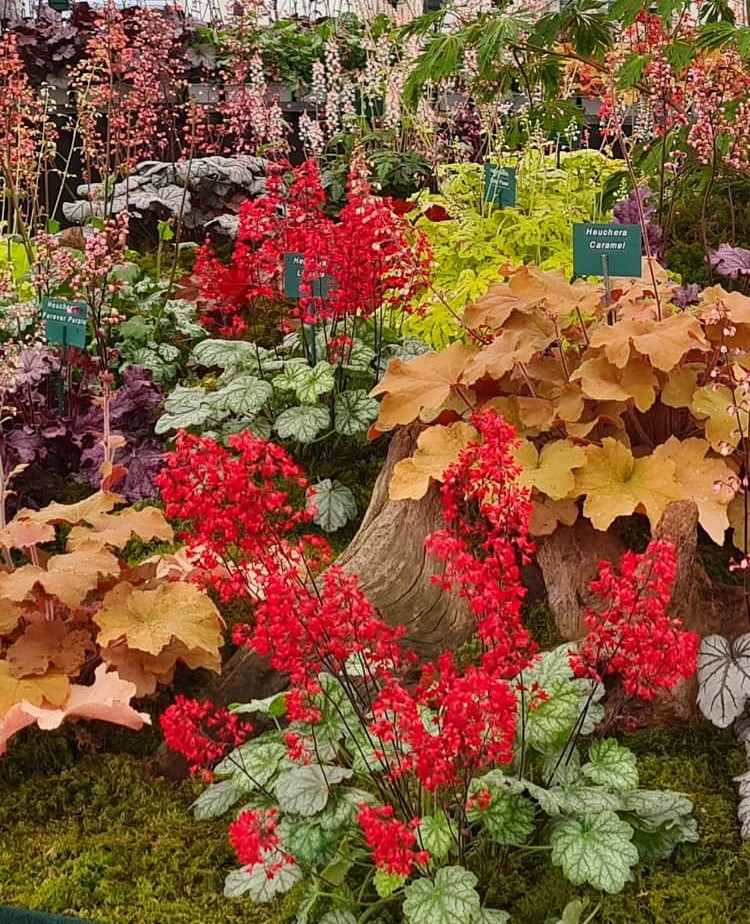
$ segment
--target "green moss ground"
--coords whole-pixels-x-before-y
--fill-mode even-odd
[[[195,822],[187,810],[201,786],[197,781],[172,782],[161,776],[150,753],[156,739],[148,733],[119,736],[118,743],[126,752],[93,753],[81,757],[69,735],[33,732],[20,735],[0,764],[0,903],[43,911],[76,915],[109,924],[263,924],[273,916],[268,910],[224,899],[221,894],[225,874],[236,865],[226,838],[226,822]]]
[[[52,912],[74,914],[107,924],[277,924],[289,920],[282,907],[268,908],[222,898],[223,875],[234,866],[224,821],[195,823],[187,809],[201,785],[193,780],[175,784],[161,776],[151,755],[156,739],[151,733],[127,733],[105,742],[106,750],[81,756],[69,731],[55,735],[33,731],[20,734],[0,764],[0,903]],[[692,728],[636,733],[626,739],[640,757],[642,786],[674,788],[694,798],[702,838],[697,845],[680,848],[672,860],[638,871],[634,880],[621,895],[604,897],[596,924],[750,924],[750,845],[741,845],[737,832],[734,776],[743,771],[743,756],[730,735],[701,724]],[[569,899],[585,894],[585,889],[573,887],[535,854],[514,853],[492,872],[488,903],[511,910],[514,924],[544,924],[546,916],[559,913]]]

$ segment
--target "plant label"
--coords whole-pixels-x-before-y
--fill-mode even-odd
[[[65,346],[85,347],[87,338],[87,326],[88,306],[85,302],[67,300],[45,296],[42,300],[42,317],[45,323],[45,335],[48,343],[57,343]]]
[[[516,205],[516,168],[502,167],[487,163],[484,166],[484,186],[483,195],[484,201],[502,207],[510,207]]]
[[[302,253],[294,252],[289,252],[284,254],[284,296],[288,298],[301,298],[301,286],[302,276],[304,269],[304,257]]]
[[[286,252],[284,256],[284,296],[288,298],[298,298],[302,297],[301,285],[304,272],[304,257],[302,253],[294,252]],[[334,278],[327,273],[319,278],[310,280],[310,293],[312,297],[326,300],[335,287],[336,283]]]
[[[628,224],[609,224],[575,223],[573,227],[574,274],[578,276],[614,276],[640,278],[642,270],[642,242],[640,225]]]

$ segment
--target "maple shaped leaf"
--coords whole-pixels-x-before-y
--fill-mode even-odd
[[[552,428],[555,418],[555,404],[550,400],[543,398],[510,395],[492,398],[482,405],[482,409],[491,408],[495,409],[507,422],[513,426],[518,436],[536,436]]]
[[[47,594],[55,596],[69,607],[74,609],[81,605],[89,593],[98,586],[100,578],[120,575],[120,565],[118,559],[106,549],[94,544],[80,547],[75,551],[53,556],[47,561],[47,569],[38,576],[37,580]]]
[[[652,456],[635,459],[627,446],[610,437],[602,439],[602,447],[592,446],[586,447],[586,464],[576,472],[576,491],[586,496],[583,511],[597,530],[605,531],[618,516],[628,516],[636,512],[645,513],[654,529],[670,502],[684,498],[683,489],[675,478],[676,464],[670,459],[658,459]]]
[[[687,364],[687,365],[671,370],[662,389],[660,397],[661,403],[669,407],[677,408],[686,407],[691,407],[697,386],[698,376],[705,368],[697,364]]]
[[[123,496],[109,492],[100,491],[77,503],[69,505],[52,503],[38,511],[29,511],[27,518],[39,523],[63,523],[74,524],[88,521],[92,518],[112,510],[116,505],[125,501]]]
[[[552,314],[558,316],[567,314],[575,310],[578,302],[577,293],[568,281],[563,270],[541,271],[536,266],[524,266],[510,279],[509,286],[511,292],[529,306],[543,305]]]
[[[551,535],[559,525],[572,526],[578,518],[579,510],[575,501],[570,499],[562,500],[553,500],[534,498],[532,502],[532,511],[529,523],[530,533],[534,536],[540,536]]]
[[[0,572],[0,596],[3,600],[18,603],[28,600],[32,597],[32,592],[40,576],[44,575],[44,570],[37,565],[25,565],[10,572]]]
[[[25,614],[24,609],[3,596],[0,596],[0,636],[11,634],[16,628],[20,620]]]
[[[750,298],[739,292],[727,292],[720,284],[703,289],[700,296],[699,318],[703,321],[708,339],[714,343],[725,342],[733,349],[750,350]]]
[[[714,450],[721,451],[725,446],[736,447],[743,435],[747,436],[749,432],[750,416],[744,407],[738,407],[730,389],[726,386],[713,384],[697,388],[693,396],[691,408],[696,417],[703,423],[706,437]]]
[[[567,497],[574,491],[576,482],[574,470],[586,464],[586,454],[584,449],[567,440],[558,440],[544,445],[540,453],[532,442],[524,441],[514,455],[516,462],[523,468],[518,482],[526,487],[535,488],[541,493],[554,500],[560,500]]]
[[[706,457],[711,447],[707,441],[699,438],[691,438],[681,441],[671,436],[666,442],[655,448],[653,458],[660,460],[671,460],[676,466],[675,478],[682,488],[684,497],[694,501],[698,507],[700,524],[715,543],[723,546],[726,531],[729,527],[728,506],[734,495],[735,491],[732,485],[735,479],[734,472],[725,459],[720,457]]]
[[[11,665],[6,660],[0,659],[0,716],[4,716],[13,705],[25,700],[37,706],[41,706],[44,702],[58,707],[66,700],[70,686],[69,680],[66,675],[56,671],[49,672],[41,676],[21,677],[13,676]]]
[[[655,319],[624,319],[611,326],[600,326],[591,334],[590,343],[592,348],[602,348],[608,360],[615,365],[621,368],[626,367],[634,351],[647,357],[653,367],[665,372],[671,371],[686,354],[694,350],[704,351],[710,348],[698,320],[689,314],[679,313],[667,317],[660,321]]]
[[[658,380],[648,363],[641,359],[631,359],[622,369],[609,362],[604,355],[585,360],[571,375],[571,381],[580,381],[583,394],[592,399],[602,401],[626,401],[632,399],[637,409],[644,412],[652,406],[655,400]]]
[[[540,351],[544,350],[555,339],[554,326],[548,321],[543,327],[535,330],[522,329],[504,330],[494,338],[492,342],[467,362],[462,381],[471,384],[487,375],[497,381],[513,370],[518,363],[527,363]]]
[[[0,754],[5,752],[9,738],[19,730],[36,722],[43,730],[51,730],[59,727],[66,719],[74,717],[106,721],[137,730],[151,721],[147,714],[138,712],[130,706],[130,701],[135,694],[135,685],[119,678],[116,672],[107,672],[107,664],[102,664],[95,670],[95,681],[91,686],[75,685],[66,686],[66,695],[59,704],[59,708],[46,708],[26,699],[18,702],[7,713],[0,727]]]
[[[394,500],[415,499],[422,498],[427,492],[431,480],[442,481],[445,472],[451,464],[457,461],[460,453],[472,442],[477,443],[478,433],[474,427],[464,422],[458,422],[447,426],[439,425],[431,426],[418,436],[416,449],[412,457],[399,461],[395,466],[389,486],[389,497]]]
[[[507,283],[498,283],[490,286],[488,292],[474,304],[466,307],[462,320],[462,326],[471,330],[486,327],[496,330],[502,327],[515,310],[527,314],[530,309],[511,289]]]
[[[148,507],[138,510],[128,507],[118,514],[101,513],[89,519],[90,528],[75,526],[70,532],[67,544],[68,549],[73,550],[85,543],[105,545],[121,548],[135,536],[145,542],[156,540],[171,542],[174,538],[173,530],[160,510],[154,507]]]
[[[189,649],[198,648],[211,652],[218,651],[223,641],[221,630],[222,622],[217,609],[209,597],[192,584],[180,582],[165,583],[153,590],[141,590],[126,582],[121,582],[105,595],[101,609],[92,617],[101,629],[97,641],[102,648],[123,639],[128,646],[156,656],[175,639],[184,643]]]
[[[87,658],[88,653],[94,651],[95,647],[89,632],[82,629],[71,629],[69,625],[58,618],[34,623],[26,627],[24,634],[9,647],[5,656],[16,676],[23,677],[34,674],[44,674],[51,670],[57,670],[68,675],[75,675]]]
[[[407,424],[418,419],[422,410],[435,411],[441,409],[453,390],[460,382],[466,364],[477,352],[475,348],[457,341],[441,353],[425,353],[407,362],[396,358],[391,361],[383,378],[370,392],[370,396],[386,395],[381,402],[377,426],[380,431],[387,431],[398,425]]]
[[[9,549],[13,548],[20,549],[28,548],[44,542],[54,541],[56,535],[54,527],[50,524],[36,522],[28,517],[33,511],[24,509],[19,511],[10,523],[0,531],[0,545]]]
[[[221,659],[217,650],[209,651],[199,648],[190,649],[182,643],[174,640],[157,655],[130,648],[123,644],[117,644],[101,649],[100,653],[103,660],[116,669],[119,676],[135,685],[137,697],[151,695],[156,691],[157,683],[171,684],[178,661],[191,669],[203,668],[219,674],[221,670]]]

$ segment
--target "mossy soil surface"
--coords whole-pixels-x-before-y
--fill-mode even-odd
[[[201,787],[197,781],[174,782],[161,775],[152,756],[156,738],[151,732],[120,735],[113,740],[107,730],[103,751],[82,754],[69,731],[53,734],[31,731],[20,734],[0,763],[0,904],[76,915],[107,924],[277,924],[291,920],[288,904],[266,907],[222,898],[224,874],[234,866],[224,821],[196,823],[187,812],[190,803]],[[635,733],[626,742],[639,753],[642,786],[674,788],[694,798],[701,837],[699,844],[680,848],[671,861],[640,869],[623,894],[602,898],[596,924],[750,924],[750,846],[739,843],[736,819],[736,790],[731,777],[743,771],[743,756],[731,737],[702,724],[693,728]],[[491,882],[488,903],[511,911],[513,924],[544,924],[546,917],[560,912],[568,900],[586,893],[569,885],[539,854],[516,852],[488,872]],[[590,911],[600,898],[592,893]]]

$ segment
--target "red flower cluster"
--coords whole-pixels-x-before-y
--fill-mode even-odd
[[[281,841],[276,831],[278,826],[278,810],[271,809],[249,810],[243,811],[234,822],[229,825],[229,838],[241,864],[246,865],[254,865],[262,863],[280,847]]]
[[[625,693],[647,700],[653,699],[658,691],[671,689],[682,677],[690,677],[695,672],[699,637],[694,633],[681,630],[681,620],[668,616],[668,612],[676,570],[675,545],[665,540],[653,540],[642,555],[628,551],[621,560],[618,574],[615,566],[605,561],[600,562],[600,576],[589,586],[598,601],[598,606],[587,610],[585,621],[590,630],[579,651],[571,653],[570,662],[577,676],[601,680],[604,675],[620,675]]]
[[[369,316],[379,308],[408,310],[413,298],[427,283],[431,256],[425,235],[412,230],[407,221],[393,211],[388,200],[371,194],[363,164],[355,164],[349,177],[348,201],[337,222],[324,212],[325,196],[317,166],[311,160],[285,173],[279,167],[268,179],[264,195],[240,207],[238,239],[229,265],[221,264],[208,243],[199,251],[195,268],[201,296],[207,301],[203,323],[225,336],[243,336],[253,322],[253,315],[266,300],[278,302],[284,298],[284,256],[288,253],[301,253],[304,265],[298,306],[289,309],[289,315],[307,323]],[[319,280],[326,275],[331,281],[322,292]]]
[[[370,729],[381,741],[395,743],[399,758],[391,773],[395,777],[413,769],[421,784],[429,791],[466,781],[489,764],[505,764],[512,758],[516,724],[516,697],[505,680],[481,667],[469,667],[462,675],[449,651],[439,658],[436,666],[425,665],[420,682],[413,696],[395,679],[384,687],[374,706],[375,721]]]
[[[529,562],[534,549],[528,533],[531,508],[529,493],[518,484],[519,467],[514,462],[512,452],[516,445],[514,429],[492,409],[472,414],[472,421],[482,437],[482,443],[469,446],[446,472],[441,490],[443,513],[447,528],[434,533],[426,541],[426,549],[445,563],[444,577],[433,578],[447,589],[454,587],[467,599],[476,618],[477,632],[484,647],[482,665],[490,674],[510,678],[529,665],[533,652],[533,643],[521,620],[521,608],[525,592],[520,576],[520,566]]]
[[[387,676],[398,668],[402,657],[396,642],[404,633],[404,627],[390,627],[376,615],[372,605],[359,587],[358,579],[335,565],[328,569],[316,586],[305,585],[296,572],[283,571],[269,575],[264,587],[264,598],[255,608],[253,626],[236,626],[233,635],[234,644],[244,645],[269,658],[271,666],[288,674],[292,683],[311,693],[318,692],[317,675],[323,669],[335,675],[344,674],[350,658],[355,658],[359,668],[372,678]],[[287,696],[287,713],[304,711],[303,704]],[[304,717],[296,713],[293,718]]]
[[[420,818],[413,819],[407,824],[396,818],[393,806],[389,805],[374,807],[362,803],[358,816],[358,821],[363,830],[366,842],[373,852],[373,858],[376,866],[393,875],[409,876],[415,865],[423,865],[429,861],[429,852],[417,849],[417,839],[414,831],[420,823]]]
[[[230,751],[245,741],[252,732],[252,725],[222,709],[215,709],[210,701],[200,703],[178,694],[173,705],[169,706],[160,718],[161,726],[167,745],[188,760],[190,772],[196,772],[213,766]]]
[[[188,555],[197,563],[200,583],[215,590],[225,603],[239,596],[245,599],[261,595],[264,577],[300,564],[300,549],[305,541],[313,545],[319,544],[317,537],[292,541],[291,534],[311,519],[308,512],[294,509],[289,500],[289,491],[308,487],[300,469],[283,449],[246,431],[229,438],[230,449],[207,437],[197,437],[182,431],[177,435],[175,451],[166,455],[166,463],[156,480],[165,504],[166,515],[187,523],[180,535],[187,544]]]

